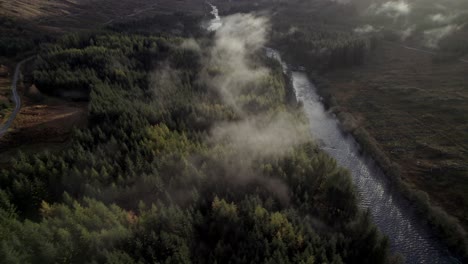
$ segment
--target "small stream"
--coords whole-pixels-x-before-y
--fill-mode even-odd
[[[450,263],[460,263],[449,255],[445,247],[432,235],[430,231],[417,215],[407,201],[403,199],[391,189],[388,181],[373,160],[360,154],[359,146],[352,136],[343,132],[336,117],[327,112],[315,87],[303,71],[290,71],[287,64],[282,60],[280,54],[275,50],[267,48],[266,51],[268,56],[277,60],[283,67],[284,72],[290,76],[297,100],[303,103],[303,108],[310,124],[310,130],[314,138],[321,143],[322,149],[337,160],[338,164],[351,172],[354,184],[360,196],[359,204],[362,209],[370,211],[373,221],[384,234],[388,236],[392,252],[400,253],[405,259],[406,263],[429,263],[433,264]],[[212,13],[215,17],[210,26],[209,30],[215,30],[223,24],[218,14],[218,9],[210,4],[213,9]]]

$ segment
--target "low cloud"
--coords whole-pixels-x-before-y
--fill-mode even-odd
[[[248,110],[244,109],[244,105],[239,98],[251,93],[258,85],[267,85],[263,83],[270,73],[269,69],[261,64],[254,58],[265,46],[270,28],[269,20],[265,17],[251,14],[237,14],[221,18],[221,26],[215,30],[213,44],[210,48],[200,80],[218,93],[226,104],[230,106],[235,110],[239,120],[214,124],[206,140],[210,144],[214,146],[229,146],[219,153],[223,156],[224,163],[221,165],[228,180],[235,184],[245,184],[256,182],[264,186],[273,193],[283,202],[287,203],[289,190],[286,184],[277,178],[273,178],[263,173],[262,169],[258,167],[262,160],[271,157],[281,157],[287,154],[295,147],[310,140],[310,136],[306,124],[297,121],[297,117],[285,111],[280,111],[273,113],[250,114]]]
[[[207,29],[210,31],[215,31],[221,27],[222,26],[222,22],[220,16],[219,17],[219,12],[217,7],[211,4],[208,5],[210,5],[212,9],[211,13],[214,17],[215,18],[211,20]]]
[[[438,13],[429,16],[429,20],[435,23],[441,24],[445,24],[449,23],[455,19],[456,17],[457,19],[457,15],[453,14],[446,14]]]
[[[160,64],[157,71],[156,71],[149,76],[149,81],[150,85],[153,89],[154,97],[157,98],[158,107],[163,107],[170,106],[175,98],[177,98],[177,94],[182,86],[181,75],[180,71],[174,69],[170,67],[169,63],[165,62]]]
[[[400,36],[403,41],[410,37],[414,32],[416,28],[415,26],[411,26],[401,31],[400,32]]]
[[[340,4],[346,4],[344,5],[349,4],[351,3],[351,0],[330,0],[328,1],[334,2]]]
[[[397,17],[404,16],[408,15],[411,11],[411,6],[405,1],[388,1],[390,2],[386,2],[379,6],[375,7],[376,6],[373,7],[374,11],[374,13],[378,15],[381,14],[387,15],[387,16],[396,18]]]
[[[219,92],[226,103],[230,104],[235,109],[239,111],[240,121],[216,124],[211,132],[211,140],[218,142],[223,142],[227,140],[232,143],[233,147],[243,151],[247,154],[255,156],[262,155],[278,155],[287,149],[305,141],[304,127],[295,120],[298,119],[285,111],[274,114],[266,114],[254,115],[246,113],[243,108],[243,104],[238,104],[238,97],[243,96],[245,92],[249,93],[258,84],[264,82],[265,78],[270,74],[269,69],[261,65],[256,64],[252,59],[258,51],[264,48],[269,27],[269,21],[264,17],[260,17],[249,14],[237,14],[223,18],[222,26],[216,31],[214,44],[211,49],[206,71],[203,81],[208,83],[211,87]],[[218,71],[214,74],[208,74],[213,69]]]
[[[355,28],[354,31],[355,33],[362,34],[367,34],[377,32],[381,31],[379,30],[381,29],[377,29],[373,26],[368,24],[360,27]]]
[[[216,31],[214,45],[210,51],[210,55],[201,79],[211,87],[219,92],[225,102],[235,109],[238,114],[243,114],[242,106],[236,103],[236,98],[246,89],[250,86],[253,86],[268,74],[269,70],[262,66],[256,65],[251,58],[266,44],[266,38],[269,28],[269,21],[264,17],[260,17],[249,14],[237,14],[222,18],[222,25]]]
[[[201,49],[198,43],[193,39],[186,39],[181,43],[180,48],[184,49],[191,50],[199,52],[201,51]]]
[[[156,101],[159,107],[163,107],[170,106],[178,96],[180,89],[184,87],[183,80],[184,75],[180,70],[174,69],[169,61],[165,61],[158,64],[155,71],[149,75],[149,83],[153,93],[154,97],[158,99]],[[179,44],[174,46],[175,48],[192,51],[199,53],[201,53],[201,48],[197,41],[193,39],[186,39]]]
[[[424,31],[424,43],[427,47],[432,48],[438,48],[439,42],[446,37],[461,29],[461,26],[455,25],[448,25],[446,26],[437,28],[429,30]]]
[[[265,115],[250,117],[237,122],[222,123],[215,126],[211,132],[211,141],[216,142],[226,142],[232,145],[232,148],[242,152],[244,158],[255,158],[273,156],[281,156],[285,154],[294,147],[310,140],[307,127],[304,123],[295,122],[296,118],[290,114],[281,112],[271,116]]]
[[[228,152],[222,152],[224,163],[223,165],[228,181],[233,184],[247,184],[255,182],[260,184],[276,195],[281,202],[287,204],[289,201],[289,188],[281,179],[265,175],[259,165],[262,164],[262,160],[272,158],[280,158],[285,156],[292,151],[294,147],[307,142],[311,140],[308,128],[304,123],[293,121],[297,119],[289,113],[281,112],[274,115],[263,115],[248,117],[240,121],[234,122],[219,123],[212,129],[208,141],[212,144],[219,144],[228,146]]]
[[[238,99],[246,93],[256,95],[252,91],[258,84],[265,85],[265,79],[270,75],[270,70],[254,58],[265,46],[270,25],[269,20],[265,17],[248,14],[237,14],[220,18],[219,28],[213,29],[214,39],[210,45],[203,45],[192,39],[187,40],[181,43],[179,48],[197,51],[202,56],[201,61],[203,65],[199,75],[198,81],[200,85],[205,85],[217,93],[225,104],[229,105],[236,113],[236,121],[215,122],[206,136],[205,143],[211,146],[210,151],[216,152],[216,159],[207,161],[209,167],[216,171],[212,177],[221,177],[232,184],[245,185],[253,183],[261,185],[274,194],[282,203],[288,203],[290,190],[287,185],[280,178],[271,176],[260,166],[262,162],[271,158],[282,158],[296,147],[311,140],[307,124],[303,122],[296,115],[284,110],[277,109],[257,114],[251,114]],[[156,71],[151,75],[150,80],[158,106],[170,106],[183,94],[178,94],[184,86],[184,73],[175,69],[167,62],[160,64]],[[184,189],[170,190],[181,203],[191,197],[181,195],[188,191]],[[201,161],[202,157],[194,155],[190,161],[194,167],[204,166]]]
[[[297,27],[293,26],[289,28],[291,29],[288,30],[288,34],[293,34],[299,31],[299,29]]]

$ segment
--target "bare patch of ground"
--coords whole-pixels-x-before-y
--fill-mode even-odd
[[[174,17],[173,25],[177,23],[178,16],[172,16],[176,13],[182,13],[204,15],[209,7],[204,0],[183,1],[173,0],[125,0],[119,1],[105,0],[0,0],[0,16],[12,18],[8,25],[3,25],[0,30],[4,35],[22,37],[30,39],[37,34],[42,34],[46,32],[56,33],[99,28],[115,22],[138,19],[146,16],[155,17],[162,15],[169,15]],[[33,152],[49,149],[61,148],[65,146],[74,127],[85,127],[87,122],[87,103],[83,102],[78,103],[45,96],[38,91],[25,91],[22,87],[19,92],[22,96],[22,107],[9,132],[0,139],[0,164],[8,161],[8,157],[18,150]],[[10,113],[13,105],[10,99],[11,95],[11,68],[8,74],[0,74],[0,122]],[[22,56],[8,60],[7,65],[14,65],[15,60]],[[31,69],[23,69],[24,73],[30,71]],[[4,58],[0,58],[0,64],[3,63]],[[30,64],[24,67],[30,68]]]
[[[9,132],[0,139],[0,152],[4,157],[9,156],[4,154],[18,149],[27,150],[41,150],[59,147],[68,141],[71,133],[75,127],[84,127],[87,123],[87,102],[72,102],[40,95],[37,90],[32,92],[26,91],[27,96],[22,96],[23,105]],[[7,161],[0,158],[0,163]],[[25,93],[24,88],[21,94]]]

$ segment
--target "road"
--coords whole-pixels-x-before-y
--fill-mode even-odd
[[[13,100],[15,103],[15,109],[11,114],[6,122],[2,125],[0,125],[0,138],[5,134],[6,134],[8,130],[11,126],[16,117],[21,107],[21,99],[17,91],[17,84],[19,77],[20,73],[20,69],[23,64],[35,58],[35,56],[31,56],[19,62],[16,67],[14,75],[12,84]],[[137,15],[155,8],[159,4],[154,4],[146,8],[140,9],[126,16],[131,17]],[[113,22],[116,19],[111,19],[103,25],[107,25]]]
[[[18,114],[21,107],[21,99],[18,93],[17,88],[17,84],[19,79],[21,66],[28,61],[32,60],[36,56],[32,56],[21,61],[17,64],[15,71],[11,88],[12,90],[13,96],[13,100],[15,104],[15,107],[13,111],[10,115],[8,119],[0,128],[0,137],[7,133],[8,130],[11,126],[17,115]]]

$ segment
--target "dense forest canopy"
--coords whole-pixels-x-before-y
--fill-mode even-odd
[[[369,153],[384,171],[385,175],[412,204],[423,223],[428,223],[433,233],[447,245],[451,251],[465,260],[468,255],[467,219],[466,215],[467,191],[466,140],[465,124],[466,108],[466,67],[468,50],[467,39],[467,1],[437,0],[343,0],[283,1],[261,0],[255,2],[218,0],[217,4],[225,13],[247,12],[251,10],[267,13],[272,16],[272,44],[281,51],[288,62],[305,67],[308,77],[313,80],[318,92],[327,108],[336,114],[344,128],[356,138],[365,153]]]
[[[468,0],[229,0],[152,0],[0,1],[0,120],[9,119],[18,101],[11,99],[11,84],[17,63],[31,56],[35,58],[19,67],[18,91],[21,97],[21,108],[13,124],[0,129],[6,132],[0,139],[0,263],[402,263],[399,256],[389,256],[388,246],[409,258],[421,253],[427,260],[440,253],[447,262],[468,259],[466,172],[465,143],[465,89],[468,46]],[[356,205],[376,188],[361,187],[361,175],[356,173],[360,197],[352,184],[349,172],[341,168],[319,148],[338,150],[333,144],[319,140],[320,148],[309,133],[316,124],[309,124],[304,112],[309,110],[296,101],[293,77],[268,55],[272,49],[279,51],[290,70],[302,72],[313,84],[323,106],[339,120],[343,130],[358,142],[360,150],[348,156],[370,155],[391,185],[391,193],[404,197],[403,216],[416,217],[409,231],[418,231],[419,225],[430,228],[423,236],[437,244],[434,251],[416,235],[406,234],[404,228],[387,229],[377,217],[389,217],[374,200],[364,212]],[[389,238],[390,243],[372,224],[372,216]],[[213,26],[209,22],[217,12],[222,18]]]
[[[268,21],[252,15],[236,15],[226,19],[226,24],[215,33],[195,40],[168,36],[164,37],[107,31],[66,35],[58,40],[41,46],[33,74],[35,84],[44,94],[59,95],[70,91],[85,94],[88,101],[88,127],[75,130],[69,147],[56,153],[18,154],[11,167],[0,172],[0,258],[6,263],[334,263],[389,263],[388,243],[371,222],[368,214],[357,209],[357,196],[348,173],[317,147],[306,130],[307,124],[299,106],[287,97],[291,92],[280,65],[263,54]]]

